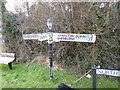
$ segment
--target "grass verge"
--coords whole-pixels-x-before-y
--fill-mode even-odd
[[[64,84],[68,85],[72,83],[77,79],[80,78],[74,75],[69,74],[68,72],[64,70],[60,71],[61,70],[56,70],[53,72],[54,76],[53,80],[50,80],[49,75],[49,68],[39,64],[32,64],[28,66],[25,65],[27,64],[13,64],[13,69],[11,70],[8,69],[7,65],[1,65],[0,66],[2,66],[2,88],[57,88],[60,83],[66,83]],[[97,88],[118,88],[118,84],[117,80],[116,80],[112,78],[103,78],[102,76],[97,79],[98,83],[97,81]],[[92,78],[88,79],[89,78],[85,77],[78,82],[71,86],[73,88],[92,88]]]

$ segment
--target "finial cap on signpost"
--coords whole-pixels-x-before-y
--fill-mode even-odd
[[[97,67],[94,63],[93,68],[94,69],[96,69],[101,68],[99,64]]]
[[[94,69],[98,68],[97,67],[94,63],[93,68]]]

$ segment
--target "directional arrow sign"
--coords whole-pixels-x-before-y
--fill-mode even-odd
[[[29,40],[38,39],[39,35],[40,34],[24,34],[23,37],[25,40]]]
[[[96,40],[96,35],[94,34],[76,34],[62,33],[53,33],[53,40],[54,42],[65,41],[79,42],[90,42],[94,43]]]
[[[117,76],[120,77],[120,71],[116,70],[112,70],[102,69],[96,69],[96,74],[101,74],[113,76]]]
[[[23,38],[26,40],[31,40],[35,39],[41,41],[43,41],[48,40],[48,36],[47,33],[42,33],[40,34],[23,34]]]
[[[47,41],[52,42],[53,39],[53,42],[65,41],[80,42],[89,42],[94,43],[96,40],[96,35],[94,34],[76,34],[62,33],[42,33],[40,34],[24,34],[23,37],[25,40],[29,40],[36,39],[40,41],[42,41],[49,40]],[[51,36],[52,35],[54,36]]]

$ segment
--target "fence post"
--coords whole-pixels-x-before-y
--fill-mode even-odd
[[[96,67],[97,69],[96,65],[93,65],[93,90],[96,90]]]

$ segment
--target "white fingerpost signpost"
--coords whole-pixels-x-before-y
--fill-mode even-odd
[[[52,30],[53,23],[52,25],[51,19],[48,19],[47,21],[48,33],[33,34],[23,34],[23,38],[26,40],[35,40],[44,41],[48,41],[49,54],[50,66],[50,79],[52,79],[53,78],[52,67],[53,66],[52,63],[53,56],[52,55],[53,52],[52,47],[52,43],[55,42],[65,41],[66,43],[66,41],[71,42],[85,42],[94,43],[96,40],[96,35],[94,34],[80,34],[66,33],[53,33]]]

